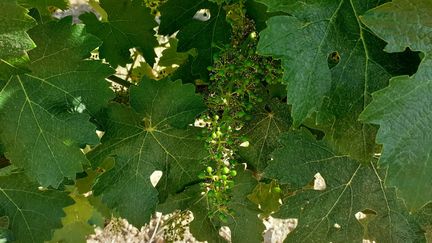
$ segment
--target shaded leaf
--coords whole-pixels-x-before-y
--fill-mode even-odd
[[[239,155],[249,164],[253,166],[253,168],[259,172],[263,171],[270,159],[270,155],[276,148],[280,146],[279,139],[279,135],[284,132],[288,131],[291,124],[291,119],[288,105],[278,103],[278,101],[273,101],[267,105],[267,110],[263,107],[257,108],[252,121],[243,127],[241,131],[243,135],[247,137],[249,143],[249,147],[239,147]]]
[[[99,49],[100,57],[106,59],[114,68],[119,65],[124,66],[128,63],[132,63],[131,55],[129,49],[134,48],[138,48],[141,52],[147,63],[153,66],[156,56],[154,49],[158,44],[155,35],[154,29],[157,25],[153,15],[150,13],[150,9],[146,7],[142,0],[101,0],[100,5],[108,15],[108,22],[100,22],[93,13],[87,13],[80,16],[80,18],[86,25],[88,31],[100,38],[103,42]]]
[[[18,0],[19,4],[27,8],[36,8],[39,12],[40,14],[45,15],[52,15],[55,9],[60,9],[64,10],[68,8],[69,2],[66,0]]]
[[[184,191],[168,198],[164,204],[160,204],[158,209],[165,213],[169,213],[175,210],[191,210],[195,219],[190,223],[190,231],[197,240],[211,242],[225,242],[219,234],[219,229],[223,226],[228,226],[231,231],[231,236],[232,242],[262,242],[262,234],[264,227],[262,220],[257,216],[261,212],[254,203],[248,200],[246,196],[251,193],[253,189],[257,184],[257,180],[253,177],[251,172],[238,169],[239,173],[235,178],[235,185],[233,188],[233,196],[227,207],[234,210],[233,216],[229,218],[227,223],[223,223],[218,220],[209,217],[209,204],[206,195],[201,195],[202,190],[198,184],[194,185],[188,188]]]
[[[179,41],[177,51],[180,52],[185,52],[193,48],[197,48],[198,55],[194,60],[192,64],[192,73],[207,76],[207,67],[213,64],[213,54],[218,52],[219,48],[230,41],[231,29],[230,25],[226,22],[226,13],[223,7],[206,0],[174,0],[166,2],[160,9],[161,17],[161,23],[159,29],[159,34],[170,35],[179,30],[177,37]]]

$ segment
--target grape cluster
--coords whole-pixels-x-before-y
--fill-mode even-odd
[[[241,128],[253,118],[253,108],[264,102],[266,84],[279,83],[282,76],[282,70],[279,62],[267,57],[257,56],[256,51],[258,35],[254,28],[254,23],[245,17],[239,18],[236,14],[236,21],[231,44],[219,48],[220,52],[213,56],[213,65],[207,68],[210,74],[210,83],[207,90],[206,99],[208,110],[201,118],[206,128],[204,135],[209,153],[208,159],[204,161],[207,167],[198,177],[203,181],[201,185],[210,205],[210,217],[216,217],[222,221],[226,221],[228,216],[234,213],[228,206],[237,173],[235,169],[239,159],[236,154],[239,147],[248,140],[240,134]],[[238,24],[238,19],[242,19],[242,24]]]

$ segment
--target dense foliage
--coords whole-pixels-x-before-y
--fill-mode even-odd
[[[286,238],[286,242],[360,242],[364,239],[379,242],[425,242],[432,233],[432,111],[432,1],[428,0],[320,0],[300,1],[280,0],[90,0],[93,11],[80,15],[77,23],[70,17],[55,20],[53,12],[69,8],[66,0],[0,0],[0,242],[79,242],[92,233],[94,225],[103,226],[104,219],[121,216],[137,227],[145,225],[156,211],[180,215],[179,222],[190,210],[194,218],[188,227],[198,240],[213,242],[225,241],[218,233],[222,226],[229,226],[232,242],[263,242],[264,220],[268,216],[297,219],[297,226]]]

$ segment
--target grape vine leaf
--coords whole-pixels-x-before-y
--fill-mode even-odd
[[[235,183],[233,190],[231,201],[229,202],[228,207],[233,209],[235,213],[234,214],[226,225],[231,229],[231,238],[232,242],[255,242],[259,243],[264,241],[262,235],[265,228],[263,222],[257,215],[263,212],[258,209],[257,205],[248,199],[247,196],[252,193],[258,182],[253,176],[252,172],[248,170],[241,170],[238,165],[237,170],[239,171],[238,175],[234,178]]]
[[[394,1],[383,4],[367,12],[361,16],[361,21],[376,34],[388,43],[384,50],[388,52],[402,52],[408,47],[413,50],[430,52],[432,48],[432,41],[430,38],[431,34],[428,29],[431,28],[431,18],[430,11],[432,11],[432,2],[428,1],[404,0],[394,0]]]
[[[390,54],[382,51],[385,43],[367,30],[360,22],[359,15],[364,13],[368,9],[378,5],[381,1],[311,1],[307,3],[290,1],[262,1],[272,10],[285,11],[291,16],[279,16],[271,17],[267,23],[268,27],[261,32],[258,47],[258,53],[281,59],[284,70],[284,81],[287,85],[287,95],[288,103],[292,105],[292,113],[294,126],[298,126],[313,114],[317,114],[312,121],[307,121],[307,125],[322,130],[326,133],[326,140],[333,142],[334,148],[366,162],[372,157],[375,145],[374,138],[377,129],[369,124],[360,123],[357,118],[371,99],[371,93],[386,86],[389,78],[396,74],[409,74],[414,72],[417,56],[410,53],[398,54]]]
[[[198,184],[196,184],[186,188],[183,192],[172,195],[170,195],[164,203],[158,205],[157,211],[167,214],[174,212],[176,210],[190,210],[193,214],[193,221],[189,225],[190,230],[192,234],[197,240],[202,241],[206,241],[210,243],[214,243],[225,242],[219,234],[219,230],[222,225],[216,221],[211,220],[208,216],[209,211],[207,198],[203,195],[201,195],[202,189]]]
[[[243,127],[241,131],[242,135],[247,137],[249,143],[249,147],[239,147],[239,155],[249,164],[258,171],[263,171],[270,159],[270,154],[280,145],[279,140],[279,135],[286,131],[290,128],[291,120],[289,109],[287,104],[282,104],[277,101],[272,101],[265,107],[258,107],[254,115],[254,119]]]
[[[399,52],[408,47],[414,50],[421,51],[425,54],[416,74],[412,76],[401,76],[392,78],[388,87],[373,94],[373,101],[359,117],[362,121],[381,125],[376,139],[378,143],[383,144],[383,148],[380,163],[389,168],[387,181],[389,185],[397,187],[399,195],[404,199],[408,206],[413,211],[420,208],[428,202],[432,201],[432,179],[430,175],[432,171],[432,161],[430,157],[432,142],[432,127],[430,123],[432,116],[430,109],[431,102],[430,95],[432,91],[432,59],[429,54],[432,52],[431,33],[427,30],[430,26],[432,6],[431,2],[402,0],[384,4],[364,14],[362,21],[375,33],[389,43],[384,50],[391,52]]]
[[[89,114],[94,115],[114,96],[105,78],[113,73],[113,69],[99,61],[83,60],[94,49],[101,44],[96,37],[86,34],[83,25],[71,25],[71,18],[67,17],[58,22],[50,22],[36,27],[28,32],[38,47],[29,52],[30,63],[27,67],[31,72],[11,76],[7,79],[0,79],[0,123],[4,125],[0,129],[0,138],[5,148],[5,155],[14,165],[25,169],[25,173],[36,179],[45,187],[52,186],[57,188],[65,177],[74,179],[76,173],[82,171],[82,164],[89,163],[79,148],[85,144],[97,144],[99,140],[95,132],[95,126],[89,122]]]
[[[130,100],[131,108],[116,104],[109,107],[104,127],[106,131],[102,139],[102,144],[89,153],[89,157],[95,168],[111,157],[116,161],[114,167],[102,174],[98,179],[93,188],[95,195],[101,195],[102,201],[112,208],[116,209],[120,215],[136,226],[140,226],[148,222],[158,201],[158,193],[174,193],[197,179],[198,173],[203,169],[199,162],[207,155],[202,140],[198,139],[198,130],[188,125],[194,122],[195,117],[205,109],[202,98],[195,94],[193,85],[182,85],[180,80],[173,82],[167,79],[158,81],[147,79],[143,79],[138,87],[131,87]],[[160,170],[163,174],[156,189],[151,183],[150,176],[155,170]]]
[[[427,238],[427,242],[431,242],[432,238],[432,203],[429,203],[423,207],[415,213],[415,216],[416,220],[421,226],[425,234],[426,240]]]
[[[179,39],[174,38],[170,38],[169,41],[170,46],[162,52],[162,55],[159,60],[158,64],[159,66],[170,67],[174,64],[179,65],[179,66],[184,63],[188,60],[189,56],[196,56],[197,54],[194,48],[186,52],[177,52],[178,40]]]
[[[231,31],[231,27],[226,20],[226,12],[223,7],[206,0],[171,0],[162,5],[160,9],[161,15],[161,20],[159,28],[159,34],[166,35],[171,35],[180,30],[176,36],[179,39],[177,51],[181,52],[185,52],[193,48],[197,49],[198,54],[192,64],[192,74],[206,76],[207,71],[207,67],[212,65],[213,61],[213,54],[217,52],[219,48],[230,41]]]
[[[14,173],[0,175],[0,215],[4,215],[8,217],[9,221],[9,228],[13,234],[14,242],[42,242],[51,239],[52,231],[57,228],[61,228],[61,219],[64,215],[63,208],[73,203],[73,200],[64,192],[48,189],[38,190],[39,184],[31,180],[21,172],[12,172]]]
[[[69,194],[75,203],[63,209],[66,215],[66,216],[62,218],[63,227],[55,231],[52,238],[50,242],[54,243],[58,242],[67,243],[82,243],[86,242],[87,236],[94,233],[94,228],[88,222],[96,211],[94,207],[89,203],[88,198],[78,193],[77,188],[71,187],[73,191]]]
[[[170,213],[176,210],[189,210],[193,213],[194,219],[190,224],[190,231],[197,240],[210,242],[208,243],[225,242],[219,234],[219,229],[223,226],[229,226],[231,233],[231,242],[262,242],[262,234],[264,230],[264,225],[262,221],[257,215],[261,212],[256,205],[247,199],[247,195],[251,193],[256,186],[258,182],[253,176],[251,171],[242,169],[238,169],[239,173],[235,178],[235,185],[233,188],[233,196],[227,206],[235,211],[233,217],[229,217],[228,222],[224,223],[214,219],[209,218],[209,203],[206,196],[201,194],[202,190],[198,184],[189,187],[184,191],[175,195],[170,196],[165,203],[159,205],[157,209],[165,213]]]
[[[323,141],[317,141],[309,132],[303,130],[287,133],[282,136],[281,141],[284,146],[274,152],[272,161],[265,171],[265,176],[277,180],[282,184],[287,185],[291,191],[287,195],[281,208],[275,217],[298,218],[298,224],[295,230],[287,236],[287,242],[360,242],[364,239],[379,242],[413,242],[417,240],[424,240],[424,236],[404,205],[396,196],[395,189],[384,187],[385,171],[377,169],[374,161],[367,165],[354,160],[346,155],[337,154]],[[310,184],[317,172],[321,174],[325,182],[325,188],[315,190]]]
[[[39,12],[40,14],[47,15],[51,15],[52,13],[56,8],[64,10],[68,7],[68,1],[66,0],[42,0],[44,1],[38,0],[18,0],[18,3],[23,6],[27,8],[36,8]],[[55,7],[54,8],[54,9],[51,8]]]
[[[146,7],[142,0],[101,0],[100,5],[105,10],[108,15],[108,22],[100,22],[93,13],[85,13],[79,17],[86,25],[87,30],[101,39],[103,43],[99,48],[99,53],[101,58],[105,58],[114,68],[119,65],[124,66],[128,63],[132,63],[131,55],[129,49],[134,48],[138,48],[141,52],[146,61],[151,67],[155,62],[156,55],[154,49],[158,44],[155,35],[154,29],[157,25],[155,18],[150,12],[150,9]]]
[[[430,110],[432,103],[430,97],[432,90],[432,59],[428,58],[423,61],[419,68],[418,73],[411,77],[405,76],[396,77],[391,79],[389,87],[374,93],[372,102],[359,117],[363,121],[381,125],[377,137],[377,142],[384,145],[380,161],[381,165],[388,166],[388,177],[386,182],[390,185],[398,188],[399,195],[404,199],[411,210],[416,210],[432,200],[432,179],[429,174],[432,173],[432,160],[430,157],[430,148],[432,144],[432,127],[430,123],[432,116]]]
[[[8,60],[14,58],[26,55],[26,51],[27,51],[35,47],[35,44],[26,32],[36,24],[35,20],[28,15],[27,14],[28,11],[24,8],[18,5],[15,0],[6,0],[0,2],[0,59],[1,63],[5,62],[8,63]]]

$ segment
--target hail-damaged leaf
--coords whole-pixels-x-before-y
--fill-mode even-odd
[[[395,189],[384,187],[385,171],[377,169],[374,161],[367,165],[360,163],[345,155],[336,154],[324,141],[318,141],[308,132],[304,130],[284,134],[281,139],[284,146],[273,153],[274,160],[264,172],[267,177],[277,180],[290,188],[290,193],[283,200],[283,205],[275,217],[292,218],[298,218],[298,226],[287,236],[287,242],[360,242],[364,239],[379,242],[413,242],[417,240],[424,240],[424,236],[418,226],[401,201],[396,196]],[[316,173],[320,173],[326,183],[326,188],[322,190],[315,190],[310,185]]]
[[[248,147],[239,147],[239,155],[249,164],[258,171],[262,171],[267,165],[268,161],[270,161],[270,154],[280,145],[279,140],[279,135],[288,130],[291,124],[291,118],[289,112],[288,105],[279,103],[278,101],[270,101],[267,107],[263,107],[256,110],[253,120],[241,129],[241,133],[248,139],[249,145]]]
[[[100,41],[96,37],[86,34],[83,25],[71,25],[71,18],[66,18],[58,22],[50,22],[36,27],[28,32],[38,47],[29,52],[30,63],[27,67],[31,72],[12,76],[7,79],[0,79],[0,122],[2,126],[0,130],[0,138],[5,148],[5,155],[14,165],[25,169],[25,173],[35,178],[45,187],[51,186],[58,187],[65,177],[74,180],[76,172],[82,172],[82,164],[89,163],[79,148],[85,144],[94,144],[98,143],[94,125],[89,122],[89,115],[95,115],[113,96],[105,77],[111,75],[113,71],[109,66],[97,61],[84,60],[94,48],[100,45]]]
[[[363,121],[380,125],[376,141],[384,146],[380,160],[381,165],[388,166],[388,173],[387,184],[397,187],[400,195],[406,202],[409,208],[414,211],[432,200],[432,159],[430,155],[432,143],[432,114],[430,110],[432,100],[430,95],[432,91],[432,60],[431,56],[432,50],[432,34],[428,29],[432,28],[430,11],[432,11],[432,3],[428,1],[397,0],[382,5],[365,13],[361,19],[373,32],[389,43],[384,50],[391,52],[399,52],[408,47],[413,50],[421,51],[425,54],[416,74],[412,76],[401,76],[392,78],[388,87],[373,94],[373,101],[359,117]]]
[[[342,0],[332,1],[320,1],[316,0],[306,3],[298,1],[261,1],[268,5],[270,10],[284,11],[290,15],[271,17],[267,23],[268,28],[261,32],[258,48],[259,53],[281,59],[284,70],[284,81],[287,85],[287,95],[288,103],[292,105],[292,113],[294,125],[298,126],[315,112],[313,121],[308,121],[307,125],[322,130],[326,133],[325,139],[332,142],[332,146],[338,151],[348,154],[367,163],[373,154],[375,144],[373,140],[377,129],[373,126],[358,122],[357,118],[371,99],[371,93],[386,86],[389,78],[395,74],[409,74],[414,72],[410,68],[417,63],[417,57],[409,53],[401,54],[389,54],[382,51],[385,43],[369,32],[360,21],[359,16],[369,9],[378,5],[382,1],[346,1]]]
[[[210,243],[225,242],[219,234],[219,229],[223,226],[229,226],[231,233],[231,238],[232,242],[262,242],[262,233],[264,230],[264,225],[262,221],[257,215],[261,212],[254,203],[248,200],[246,196],[251,193],[257,184],[257,180],[253,177],[252,172],[245,170],[238,169],[239,173],[235,178],[235,183],[231,200],[228,205],[234,212],[232,217],[228,217],[227,223],[223,223],[216,219],[209,218],[209,203],[205,195],[201,195],[202,189],[196,184],[188,188],[184,191],[175,195],[169,196],[165,203],[159,205],[157,210],[166,213],[170,213],[176,210],[189,210],[193,213],[194,219],[190,224],[190,231],[197,240],[206,241]]]
[[[26,32],[35,25],[35,20],[28,15],[27,14],[28,11],[24,8],[18,5],[15,0],[4,0],[0,2],[0,57],[1,65],[5,65],[2,63],[8,63],[11,59],[20,57],[27,54],[25,52],[35,47],[35,44]]]
[[[147,63],[153,66],[156,55],[154,49],[158,44],[155,35],[154,29],[157,25],[153,15],[150,13],[150,9],[146,7],[142,0],[100,0],[100,6],[106,11],[108,18],[108,22],[100,22],[93,13],[87,13],[80,16],[80,18],[86,25],[88,31],[101,39],[103,43],[99,48],[100,57],[106,59],[114,68],[119,65],[124,66],[128,63],[132,62],[130,51],[131,48],[136,48],[141,52]]]
[[[231,31],[231,27],[226,20],[226,12],[223,7],[206,0],[173,0],[167,2],[160,7],[161,17],[161,23],[159,29],[159,33],[165,35],[170,35],[179,30],[177,37],[179,41],[177,48],[178,52],[185,52],[193,48],[197,49],[198,53],[197,57],[193,61],[191,69],[193,74],[199,74],[206,76],[207,67],[213,64],[213,55],[218,52],[219,48],[230,41]]]
[[[8,228],[11,230],[13,242],[43,242],[51,239],[53,230],[62,227],[61,219],[65,214],[62,209],[72,204],[73,200],[64,192],[48,189],[38,190],[39,184],[30,179],[22,173],[0,174],[0,217],[7,217],[8,221]],[[0,225],[0,231],[3,229]]]
[[[116,161],[114,166],[99,177],[93,189],[96,195],[101,195],[102,201],[119,212],[121,216],[126,218],[135,225],[140,226],[148,222],[158,202],[158,192],[164,194],[176,192],[197,179],[198,173],[203,169],[200,160],[206,156],[203,142],[198,137],[198,130],[193,127],[189,126],[204,108],[203,100],[200,96],[195,94],[193,85],[182,85],[180,80],[173,82],[167,79],[159,81],[146,79],[141,81],[139,86],[131,88],[130,102],[131,107],[113,105],[109,107],[104,123],[105,133],[102,139],[102,144],[88,155],[94,167],[100,166],[107,159],[112,158]],[[156,190],[151,183],[150,176],[155,170],[159,170],[163,173]]]

